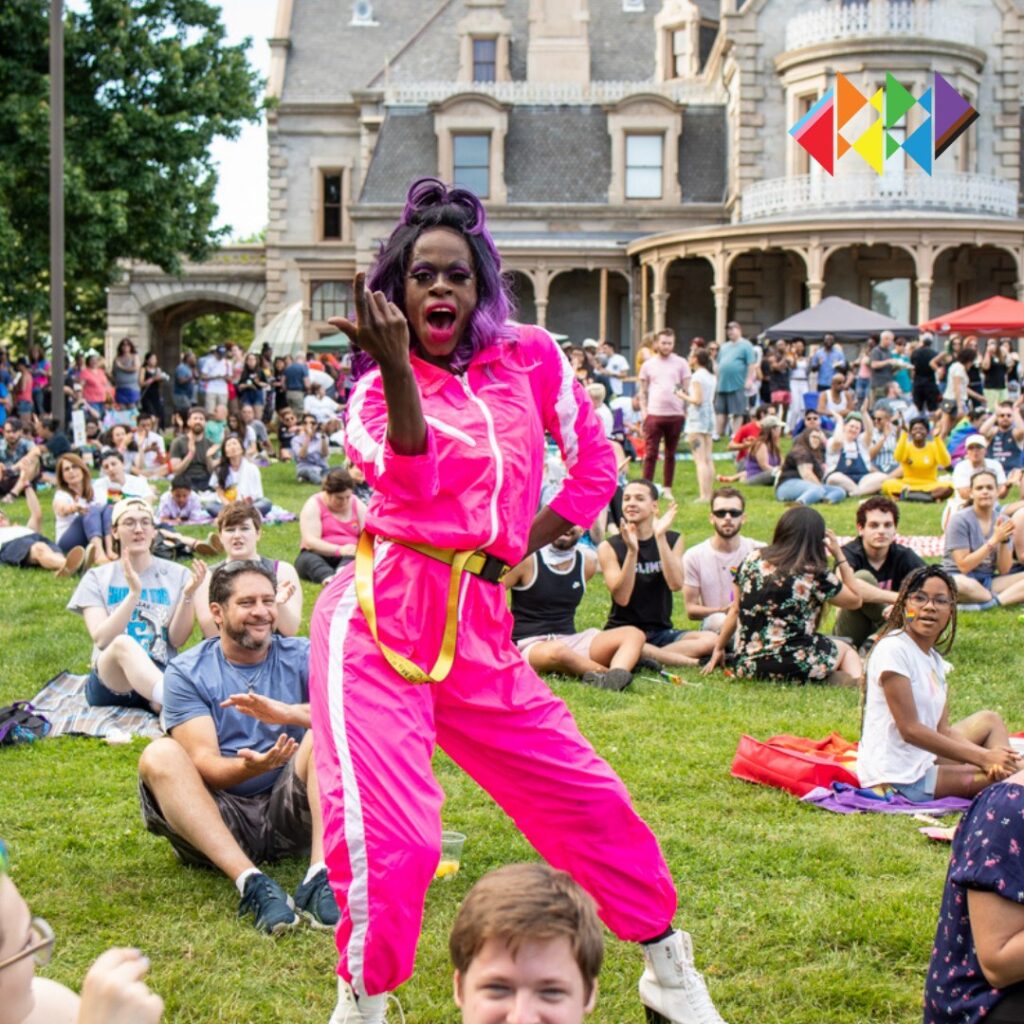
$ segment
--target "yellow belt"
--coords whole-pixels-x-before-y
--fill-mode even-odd
[[[446,621],[439,654],[429,673],[382,642],[379,638],[373,588],[373,535],[364,529],[357,544],[355,583],[358,602],[375,642],[392,668],[406,680],[417,684],[442,682],[451,670],[456,652],[460,582],[463,571],[479,576],[490,558],[480,551],[456,551],[413,542],[397,541],[393,542],[450,565],[451,569],[446,606]]]

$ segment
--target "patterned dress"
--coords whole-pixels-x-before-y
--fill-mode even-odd
[[[977,796],[954,835],[951,857],[925,988],[924,1024],[972,1024],[989,1019],[1020,1020],[1024,991],[1024,982],[999,990],[986,980],[978,959],[968,911],[968,889],[994,893],[1014,903],[1024,904],[1024,789],[1018,784],[996,783]]]
[[[842,590],[842,584],[832,571],[824,571],[782,576],[756,552],[752,552],[735,571],[740,603],[734,670],[736,676],[780,681],[823,682],[834,669],[838,660],[838,647],[832,639],[816,632],[820,612],[825,603]]]

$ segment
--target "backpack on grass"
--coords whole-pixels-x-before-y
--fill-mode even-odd
[[[51,729],[51,723],[43,716],[35,712],[33,705],[25,701],[18,701],[8,706],[0,708],[0,746],[8,746],[35,741],[48,735]]]

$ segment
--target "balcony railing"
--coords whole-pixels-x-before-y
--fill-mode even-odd
[[[720,85],[699,80],[660,82],[648,81],[592,81],[583,85],[574,82],[558,83],[544,83],[515,80],[494,82],[425,81],[404,83],[390,83],[384,90],[384,104],[402,106],[423,106],[448,99],[459,94],[474,93],[490,96],[502,103],[532,105],[596,105],[619,102],[628,96],[646,93],[658,94],[679,103],[725,103],[725,94]]]
[[[1015,218],[1018,214],[1018,189],[1016,183],[989,176],[953,172],[931,176],[908,173],[900,182],[894,182],[889,175],[881,176],[866,172],[831,177],[826,175],[805,175],[760,181],[742,192],[740,218],[743,222],[776,218],[795,218],[854,215],[874,212],[887,213],[900,210],[933,212],[941,214],[965,214]]]
[[[790,19],[786,27],[786,50],[790,51],[820,43],[865,38],[912,37],[947,41],[975,45],[975,22],[962,6],[944,2],[914,2],[910,0],[869,0],[863,3],[831,3],[826,6],[806,11]]]

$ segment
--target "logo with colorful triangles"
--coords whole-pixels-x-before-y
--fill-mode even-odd
[[[933,162],[979,117],[977,110],[939,73],[934,74],[933,85],[917,98],[891,74],[887,72],[885,86],[868,98],[843,74],[837,73],[835,83],[790,130],[789,134],[831,176],[836,162],[852,149],[879,175],[883,174],[886,160],[901,148],[925,173],[932,175]],[[879,115],[851,142],[842,129],[850,130],[851,123],[864,118],[862,111],[874,109]],[[911,119],[920,122],[910,131]]]

